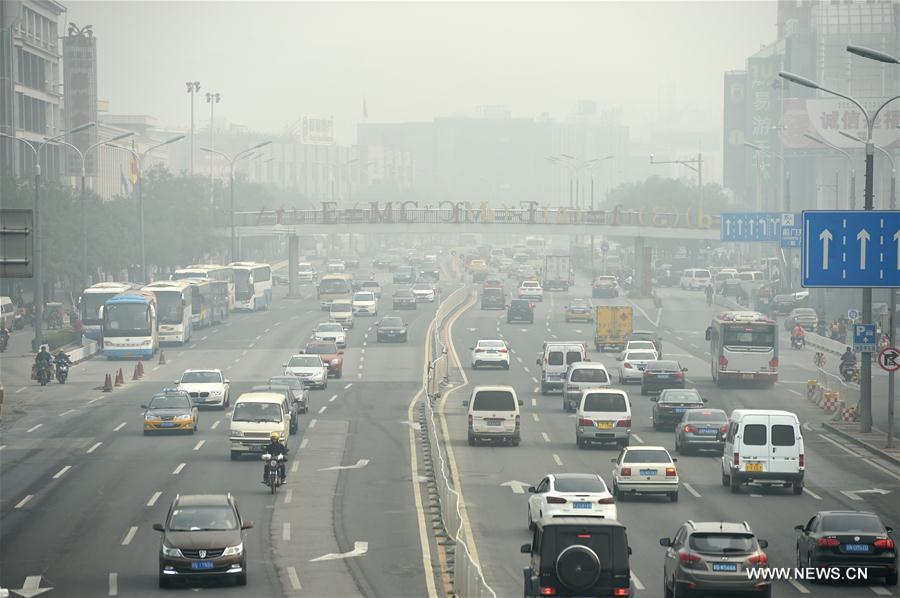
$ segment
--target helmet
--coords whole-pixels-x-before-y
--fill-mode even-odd
[[[280,436],[278,432],[272,432],[270,435],[270,440],[274,441],[279,440],[280,440]]]

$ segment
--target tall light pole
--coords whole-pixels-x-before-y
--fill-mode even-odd
[[[856,178],[855,169],[853,166],[853,158],[848,152],[837,146],[821,138],[808,134],[804,134],[804,137],[822,145],[826,146],[842,154],[848,161],[848,166],[850,173],[849,209],[855,209],[855,198]],[[838,209],[837,204],[835,209]]]
[[[135,160],[138,166],[138,200],[139,222],[140,252],[140,272],[141,282],[150,282],[147,274],[147,270],[145,246],[145,229],[143,195],[143,161],[145,157],[158,148],[174,143],[184,138],[184,135],[180,135],[156,144],[139,154],[136,150],[127,147],[110,144],[111,147],[129,152]]]
[[[200,150],[223,157],[229,164],[230,196],[230,227],[231,231],[230,256],[230,262],[234,262],[239,259],[235,243],[236,238],[235,231],[234,179],[234,166],[237,161],[243,158],[250,156],[254,151],[271,144],[271,140],[262,142],[242,151],[231,157],[222,152],[209,148],[201,147]]]
[[[650,164],[680,164],[696,172],[698,176],[699,208],[698,215],[703,209],[703,181],[702,172],[703,160],[702,153],[698,153],[697,158],[683,160],[661,161],[654,161],[654,154],[650,153]]]
[[[43,237],[40,227],[40,197],[41,167],[40,160],[41,152],[46,145],[71,134],[96,126],[96,122],[89,122],[47,138],[37,146],[28,140],[11,135],[0,133],[0,136],[25,144],[32,151],[34,162],[34,209],[33,214],[34,278],[35,283],[34,296],[34,338],[32,342],[32,351],[38,351],[43,341],[43,309],[44,305],[43,288],[43,253],[42,249]]]
[[[207,103],[210,105],[210,117],[209,146],[211,150],[214,149],[214,108],[215,104],[219,103],[221,99],[221,94],[217,92],[208,92],[205,94]],[[209,169],[210,199],[210,203],[212,203],[214,198],[213,193],[214,184],[213,173],[213,152],[210,152]]]
[[[594,195],[594,171],[599,171],[605,161],[613,159],[615,155],[608,155],[596,160],[594,165],[589,169],[590,175],[590,208],[593,212],[595,208]],[[592,283],[595,273],[594,269],[595,255],[595,236],[592,232],[590,236],[590,256],[589,261],[591,273],[591,281]]]
[[[194,109],[195,104],[194,100],[195,92],[199,92],[200,88],[200,81],[189,81],[185,83],[187,93],[190,94],[190,147],[189,170],[190,175],[194,176],[195,143],[195,132]]]
[[[873,211],[874,144],[872,140],[874,125],[882,109],[890,103],[900,98],[900,94],[888,99],[877,108],[871,115],[860,102],[849,96],[823,87],[813,81],[792,73],[781,71],[779,76],[791,82],[842,98],[854,104],[866,119],[867,127],[865,171],[864,211]],[[871,377],[872,353],[863,352],[860,376],[861,431],[865,433],[871,432],[872,424],[872,399]],[[862,289],[862,324],[872,324],[872,287]],[[863,52],[866,57],[882,60],[879,56],[884,56],[895,62],[894,58],[853,46],[849,46],[848,50],[856,54]]]
[[[891,167],[891,177],[889,201],[890,210],[896,209],[896,169],[893,159],[887,150],[877,145],[873,144],[875,149],[882,153],[887,159]],[[855,141],[865,144],[866,142],[860,138],[843,131],[839,131],[840,134]]]

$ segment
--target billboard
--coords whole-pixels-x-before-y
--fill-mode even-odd
[[[747,71],[732,71],[725,73],[724,80],[723,162],[723,176],[724,186],[732,190],[739,195],[743,195],[745,188],[745,148],[746,101]]]
[[[65,130],[69,131],[81,125],[92,122],[97,122],[97,73],[96,42],[90,25],[80,28],[71,22],[63,41],[65,120]],[[97,140],[97,127],[90,127],[71,136],[66,140],[84,152]],[[81,160],[73,151],[66,151],[65,174],[77,176],[81,174]],[[85,156],[85,175],[96,176],[96,152],[91,152]]]
[[[303,116],[301,134],[302,143],[311,144],[330,145],[334,144],[333,117],[319,117]]]
[[[747,59],[745,141],[778,155],[776,129],[780,124],[781,81],[778,77],[778,73],[782,68],[783,57],[776,45],[771,45]],[[773,183],[777,182],[777,162],[772,156],[762,152],[746,151],[744,155],[747,196],[752,205],[756,205],[757,197],[760,203],[757,209],[764,211],[775,206],[776,199],[773,195]]]
[[[33,248],[33,211],[29,209],[0,209],[0,278],[33,278],[34,263]]]
[[[859,109],[851,102],[838,98],[793,98],[785,100],[785,128],[781,132],[785,150],[832,150],[807,138],[805,134],[814,136],[838,147],[848,150],[863,148],[862,144],[840,134],[840,130],[865,140],[867,136],[867,126],[866,121]],[[896,102],[885,107],[879,114],[873,130],[873,140],[876,145],[886,148],[900,148],[900,138],[897,128],[900,123],[900,106]],[[871,115],[884,102],[886,98],[874,98],[859,101]]]

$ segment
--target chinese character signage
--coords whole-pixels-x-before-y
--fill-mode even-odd
[[[817,137],[833,145],[846,149],[860,149],[862,144],[840,134],[840,130],[865,140],[867,133],[867,125],[865,119],[857,107],[848,101],[838,98],[815,98],[805,99],[793,98],[785,101],[785,118],[786,126],[783,137],[785,150],[830,150],[804,136],[806,134]],[[876,145],[887,148],[900,148],[900,138],[897,133],[897,127],[900,123],[900,104],[895,102],[885,107],[879,114],[873,130],[873,140]],[[861,102],[871,114],[884,102],[884,97],[868,100],[864,98]]]
[[[746,96],[747,75],[745,71],[734,71],[725,73],[724,82],[724,134],[723,138],[724,158],[723,172],[725,186],[737,193],[743,193],[745,188],[745,158],[746,148],[743,144],[745,140]]]
[[[782,62],[782,57],[774,47],[765,49],[747,60],[746,87],[746,107],[745,140],[776,155],[781,151],[776,142],[776,129],[780,124],[781,90],[778,75]],[[767,197],[771,193],[773,182],[777,181],[777,165],[773,157],[762,152],[747,150],[745,153],[746,179],[750,205],[754,207],[758,197],[761,204],[756,209],[775,208],[777,199],[773,196]],[[757,191],[757,185],[761,185],[762,189]]]
[[[84,124],[97,121],[96,39],[93,35],[90,25],[80,28],[71,23],[63,43],[65,111],[65,130],[68,131]],[[89,127],[70,136],[67,140],[84,152],[97,140],[97,127]],[[65,172],[70,175],[81,175],[81,160],[74,151],[65,151],[66,159]],[[96,176],[96,152],[91,152],[85,155],[85,175]]]

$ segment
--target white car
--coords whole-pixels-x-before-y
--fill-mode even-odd
[[[195,406],[217,406],[224,410],[228,407],[230,402],[229,391],[229,380],[225,379],[220,369],[210,369],[208,370],[186,370],[179,379],[174,381],[179,390],[188,392]]]
[[[315,282],[318,277],[317,273],[311,263],[307,262],[302,262],[298,264],[298,280],[301,282]]]
[[[499,366],[505,369],[509,369],[510,365],[509,349],[505,341],[501,340],[479,340],[474,347],[471,348],[471,365],[472,369],[476,369],[480,366],[490,365],[491,366]]]
[[[305,386],[315,386],[323,389],[328,387],[328,368],[322,360],[321,356],[313,354],[296,354],[291,357],[287,363],[282,364],[284,371],[284,375],[291,375],[299,378]]]
[[[614,497],[618,499],[627,494],[666,494],[673,503],[678,500],[679,478],[675,463],[677,459],[671,457],[666,448],[661,446],[631,446],[622,450],[618,457],[611,459],[614,465],[612,472]]]
[[[635,351],[651,351],[656,353],[656,348],[655,344],[651,341],[639,340],[632,340],[627,342],[624,352]]]
[[[377,299],[374,293],[370,291],[358,291],[352,297],[352,313],[356,316],[377,316]]]
[[[539,301],[543,301],[543,289],[538,281],[534,280],[524,280],[518,289],[518,297],[522,299],[530,299]]]
[[[643,377],[643,371],[649,361],[654,361],[658,359],[658,355],[655,351],[643,350],[636,350],[632,351],[625,351],[616,358],[620,362],[618,374],[618,378],[619,384],[625,384],[634,381],[640,382]]]
[[[435,292],[433,286],[428,283],[417,283],[412,286],[412,291],[417,303],[420,302],[431,302],[435,301]]]
[[[528,528],[533,529],[536,522],[542,519],[563,516],[589,516],[617,520],[617,509],[614,497],[599,474],[560,473],[546,475],[538,485],[529,487],[528,491],[531,495],[528,500]]]
[[[342,348],[346,346],[346,331],[340,323],[334,322],[324,322],[317,325],[314,331],[313,338],[317,341],[334,341],[337,346]]]
[[[339,323],[346,329],[353,328],[354,312],[352,302],[348,300],[337,300],[332,301],[329,311],[331,321]]]

